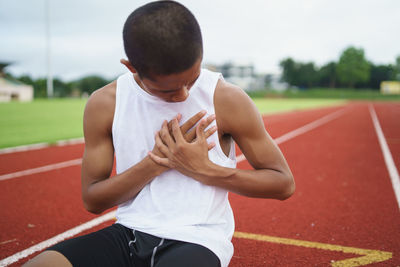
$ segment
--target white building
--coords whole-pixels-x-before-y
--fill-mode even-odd
[[[264,89],[265,85],[265,76],[261,75],[256,75],[254,70],[254,66],[251,64],[239,64],[227,63],[219,66],[213,65],[206,65],[206,68],[211,69],[209,70],[220,72],[223,76],[225,80],[240,87],[241,88],[247,91]]]
[[[4,62],[0,62],[0,102],[10,102],[11,100],[22,101],[20,102],[32,101],[34,92],[33,87],[25,84],[16,80],[6,78],[6,73],[5,75],[4,69],[11,63]]]
[[[20,82],[4,78],[5,77],[0,77],[0,102],[9,102],[13,100],[24,102],[33,100],[33,93],[34,91],[32,86],[24,84]]]

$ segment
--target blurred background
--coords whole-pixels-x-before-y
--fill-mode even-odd
[[[284,1],[272,1],[184,0],[180,1],[191,10],[198,20],[202,30],[204,42],[204,67],[221,72],[227,80],[240,86],[254,98],[292,98],[377,99],[400,100],[400,2],[396,0],[332,1],[324,0]],[[0,0],[0,101],[10,105],[0,104],[0,125],[2,129],[10,128],[20,116],[32,113],[13,105],[19,101],[37,103],[46,114],[54,112],[53,108],[45,109],[43,99],[54,98],[59,109],[65,104],[67,110],[76,110],[74,117],[70,119],[60,110],[65,116],[64,121],[73,121],[79,129],[62,137],[81,137],[81,117],[86,99],[91,93],[127,71],[118,61],[125,56],[122,43],[122,27],[127,17],[133,10],[150,1],[138,1],[119,0],[111,2],[103,0],[71,1],[49,0]],[[19,129],[10,133],[11,137],[23,130]],[[62,101],[58,98],[76,99],[69,101]],[[17,145],[20,141],[1,146]],[[47,116],[41,115],[41,121]]]

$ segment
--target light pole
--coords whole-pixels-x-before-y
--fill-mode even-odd
[[[46,51],[47,71],[47,97],[49,98],[53,97],[53,81],[51,65],[51,54],[50,33],[50,15],[49,0],[45,0],[45,13],[46,37]]]

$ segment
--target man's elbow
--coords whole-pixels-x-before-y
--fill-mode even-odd
[[[97,204],[92,200],[91,201],[88,197],[84,197],[84,195],[82,198],[85,209],[89,212],[97,215],[98,214],[102,213],[104,210]]]
[[[284,185],[282,189],[282,193],[280,195],[279,200],[285,200],[289,198],[294,194],[295,190],[295,185],[294,178],[292,175],[288,175],[285,179],[285,181]]]
[[[99,208],[94,206],[95,205],[89,205],[86,203],[84,203],[84,205],[85,209],[89,212],[97,215],[102,213],[104,211],[100,209]]]

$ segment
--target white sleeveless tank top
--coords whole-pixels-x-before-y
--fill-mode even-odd
[[[117,210],[117,222],[127,227],[163,238],[177,240],[199,244],[208,248],[219,257],[222,267],[227,266],[233,254],[233,247],[231,240],[234,230],[234,222],[233,213],[228,198],[228,192],[223,189],[203,184],[174,170],[169,170],[156,177],[140,191],[136,197],[120,205]],[[117,81],[115,113],[112,128],[113,141],[116,158],[116,168],[117,174],[121,173],[141,161],[154,146],[154,133],[160,129],[163,121],[172,119],[178,112],[182,114],[181,124],[201,110],[206,110],[208,115],[215,114],[214,105],[214,94],[217,82],[222,78],[221,74],[202,69],[200,75],[190,90],[188,98],[182,102],[167,102],[149,94],[138,86],[131,72],[120,76]],[[235,150],[234,144],[232,140],[228,158],[222,151],[217,132],[208,138],[209,143],[213,141],[216,145],[208,154],[210,160],[219,165],[232,168],[236,168]],[[216,124],[214,120],[211,126]]]

